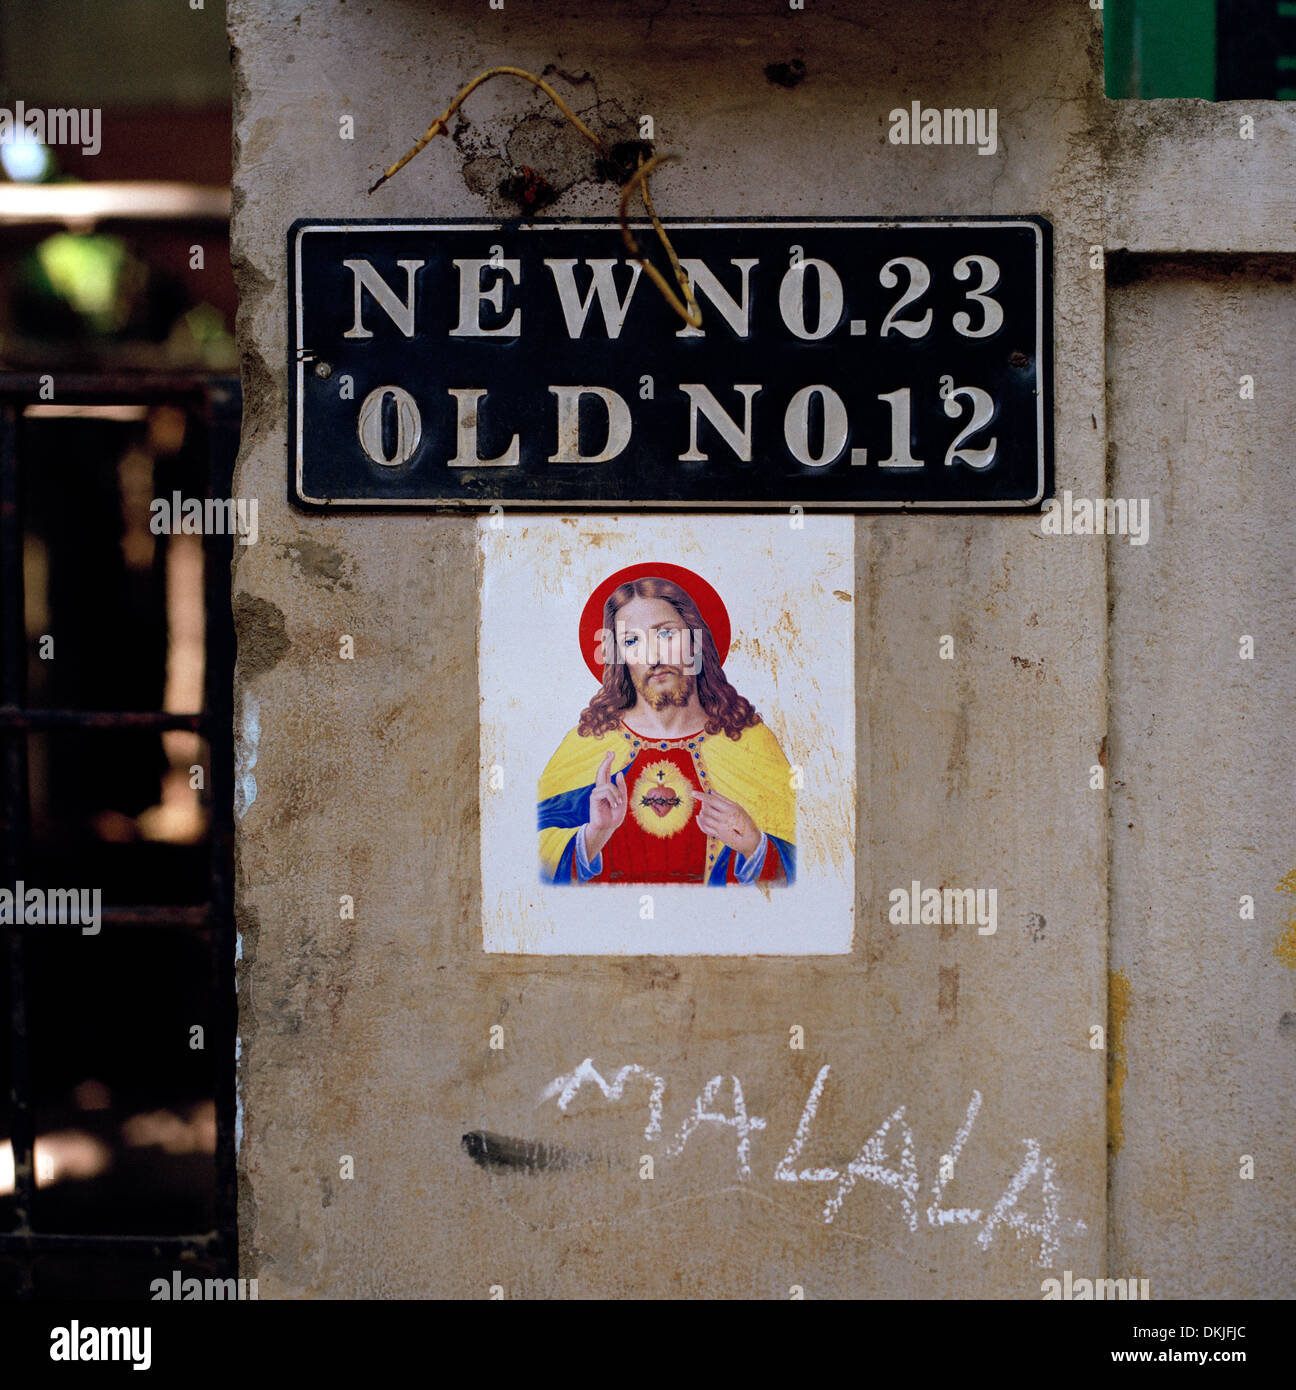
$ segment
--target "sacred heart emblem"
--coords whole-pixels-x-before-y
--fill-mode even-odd
[[[662,760],[648,765],[636,780],[631,792],[630,805],[637,824],[647,833],[656,837],[665,838],[672,836],[687,824],[693,812],[692,787],[682,770],[672,761]]]
[[[673,792],[655,788],[642,798],[642,804],[652,811],[660,818],[665,817],[680,804],[680,798]]]

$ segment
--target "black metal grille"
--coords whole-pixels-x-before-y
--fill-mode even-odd
[[[1290,0],[1220,0],[1216,12],[1216,100],[1257,99],[1291,100],[1296,97],[1296,5]]]
[[[104,906],[102,929],[150,928],[190,933],[206,939],[215,1004],[211,1046],[228,1050],[217,1070],[216,1228],[184,1235],[46,1233],[33,1227],[33,1203],[36,1189],[35,1132],[25,926],[5,927],[11,1007],[11,1133],[15,1180],[12,1228],[0,1233],[0,1257],[17,1266],[17,1296],[32,1296],[34,1261],[50,1253],[200,1257],[215,1264],[223,1278],[237,1274],[234,1045],[236,1022],[234,990],[232,681],[234,641],[229,598],[230,536],[203,536],[206,621],[205,693],[203,713],[26,709],[27,638],[24,609],[20,422],[24,408],[39,401],[41,378],[36,373],[0,373],[0,743],[4,763],[0,795],[0,871],[6,886],[24,878],[30,829],[27,739],[33,729],[75,729],[104,740],[123,730],[190,730],[206,739],[210,753],[210,871],[206,901],[196,905],[146,903]],[[204,423],[207,442],[207,496],[229,497],[238,439],[241,400],[238,381],[198,374],[61,374],[57,375],[57,399],[66,404],[180,404]]]

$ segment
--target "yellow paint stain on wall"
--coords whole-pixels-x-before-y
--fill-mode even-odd
[[[1274,955],[1290,968],[1296,969],[1296,897],[1295,895],[1288,909],[1288,915],[1274,948]],[[1292,870],[1276,887],[1276,891],[1296,895],[1296,871]]]
[[[1122,1093],[1127,1076],[1126,1043],[1126,1030],[1132,987],[1129,977],[1122,971],[1110,971],[1109,976],[1107,1127],[1109,1152],[1115,1154],[1123,1145]]]

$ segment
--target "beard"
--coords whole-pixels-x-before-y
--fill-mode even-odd
[[[693,677],[674,667],[658,667],[654,669],[645,669],[641,672],[632,670],[631,678],[637,694],[656,711],[670,706],[682,707],[688,704],[694,692],[696,683]]]

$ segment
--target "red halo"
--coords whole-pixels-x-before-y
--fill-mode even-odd
[[[715,589],[697,573],[679,565],[657,562],[636,564],[617,571],[604,579],[588,598],[581,615],[579,629],[581,655],[594,678],[602,682],[602,666],[593,659],[598,645],[597,636],[603,625],[603,611],[607,599],[616,588],[627,582],[651,576],[670,580],[686,590],[695,602],[713,637],[721,665],[726,660],[730,643],[731,627],[727,609]]]

